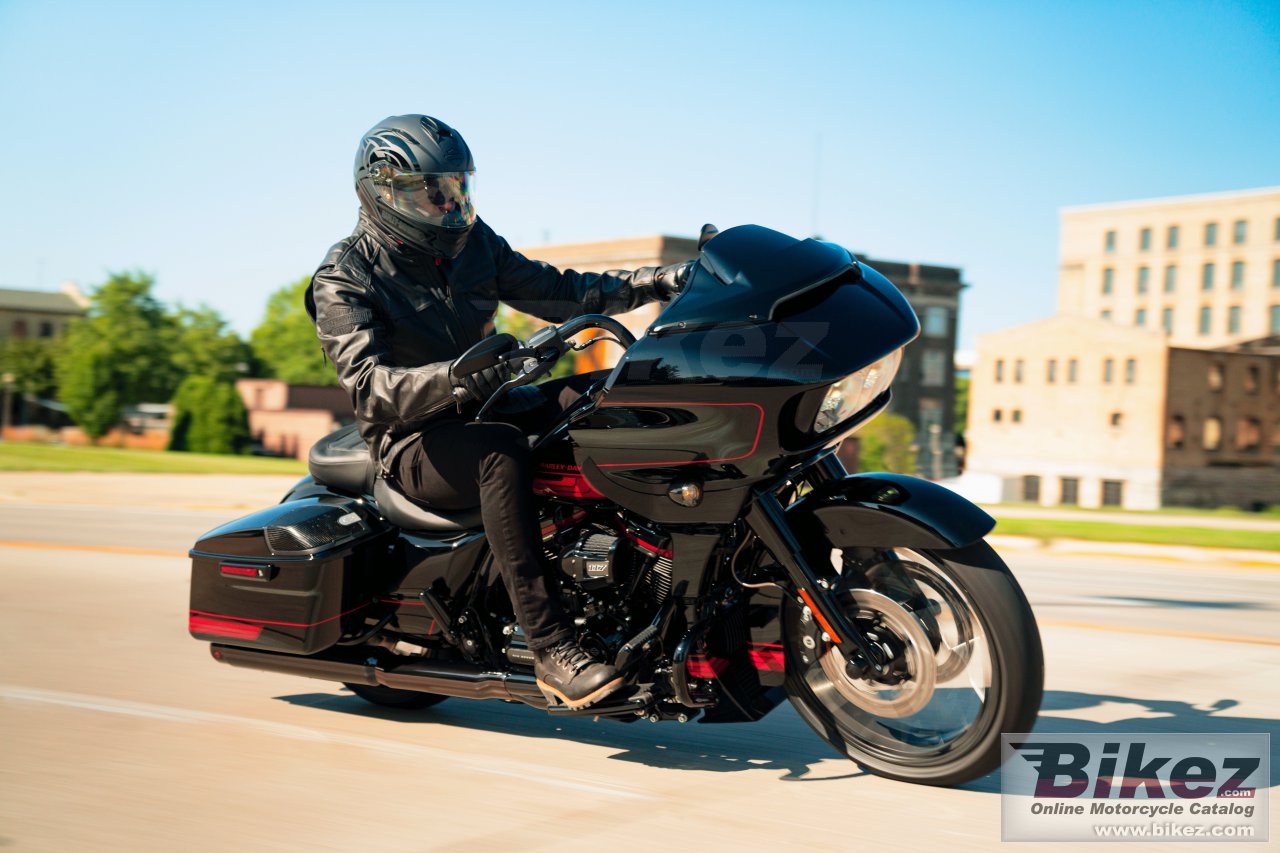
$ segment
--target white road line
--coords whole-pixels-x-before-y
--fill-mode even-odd
[[[247,717],[78,694],[50,691],[11,685],[0,685],[0,699],[13,703],[30,702],[181,723],[210,723],[242,726],[263,733],[296,740],[342,745],[401,756],[412,756],[435,762],[446,762],[470,771],[517,778],[539,785],[548,785],[615,798],[638,800],[652,799],[651,795],[621,787],[602,778],[586,777],[573,778],[557,773],[553,768],[504,758],[500,767],[447,750],[390,740],[322,731],[286,723],[271,722]]]

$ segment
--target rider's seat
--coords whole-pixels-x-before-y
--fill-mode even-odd
[[[397,491],[383,479],[376,477],[376,468],[356,425],[352,424],[336,431],[318,441],[310,450],[308,460],[309,470],[317,482],[356,495],[371,495],[384,518],[401,529],[434,533],[478,529],[482,526],[480,508],[455,511],[443,511],[423,506]]]

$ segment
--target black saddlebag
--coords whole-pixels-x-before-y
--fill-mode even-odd
[[[226,524],[204,535],[191,550],[192,566],[189,629],[194,638],[223,644],[299,654],[311,654],[333,645],[345,634],[358,631],[374,595],[372,582],[379,557],[385,558],[393,535],[366,506],[355,500],[311,497],[280,504]]]

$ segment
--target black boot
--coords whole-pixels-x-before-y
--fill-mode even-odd
[[[572,709],[584,708],[604,698],[621,686],[623,679],[613,666],[598,662],[573,639],[567,639],[545,649],[535,651],[535,676],[537,684],[549,701],[557,700]]]

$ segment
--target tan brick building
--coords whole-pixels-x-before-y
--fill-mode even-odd
[[[1061,315],[980,337],[971,391],[968,431],[970,477],[998,476],[1003,500],[1027,501],[1044,505],[1115,506],[1130,509],[1154,509],[1167,504],[1195,506],[1250,506],[1280,502],[1280,346],[1203,350],[1170,346],[1163,331],[1127,327],[1101,320]]]
[[[340,425],[352,422],[354,418],[351,401],[343,389],[336,386],[292,385],[276,379],[240,379],[235,383],[247,410],[250,432],[255,443],[268,453],[306,460],[311,446]]]
[[[1119,324],[1166,330],[1174,346],[1215,347],[1280,333],[1280,187],[1066,208],[1061,211],[1058,312],[1106,319]]]

